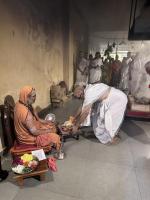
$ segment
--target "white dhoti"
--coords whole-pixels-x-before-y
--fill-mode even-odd
[[[93,104],[93,106],[89,114],[82,125],[83,126],[90,126],[92,125],[94,132],[95,135],[101,143],[106,143],[112,140],[112,138],[116,135],[119,128],[123,120],[126,107],[127,103],[127,98],[125,94],[121,91],[117,89],[113,88],[112,87],[107,98],[101,102],[98,101],[102,95],[104,95],[108,90],[109,88],[110,87],[102,83],[99,84],[91,85],[87,86],[85,90],[85,99],[83,104],[83,108],[89,104]]]
[[[129,92],[129,72],[130,64],[132,60],[133,59],[129,58],[127,59],[126,57],[126,60],[122,62],[121,75],[121,80],[119,86],[119,88],[125,92],[127,95]]]
[[[97,68],[94,68],[90,69],[89,78],[89,83],[94,83],[102,81],[101,80],[102,73],[101,68],[99,65]]]
[[[89,61],[87,59],[83,58],[82,58],[78,65],[76,77],[76,80],[75,85],[85,86],[86,85],[88,80],[88,76],[85,70],[87,69],[89,65]]]
[[[94,59],[91,63],[91,67],[92,67],[89,72],[89,78],[88,82],[90,83],[94,83],[102,81],[101,80],[102,72],[101,68],[102,64],[102,59],[100,58],[96,58],[98,59]]]
[[[83,74],[78,70],[77,71],[77,75],[75,85],[85,86],[87,83],[88,78],[87,75]]]

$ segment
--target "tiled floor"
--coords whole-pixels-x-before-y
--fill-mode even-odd
[[[57,161],[58,171],[57,173],[48,172],[46,178],[46,182],[40,182],[32,178],[24,180],[24,186],[21,190],[12,179],[12,173],[10,172],[8,179],[0,184],[0,200],[17,200],[21,199],[24,200],[28,199],[33,200],[150,200],[150,126],[150,122],[146,122],[130,120],[125,120],[122,126],[120,133],[122,139],[119,144],[112,146],[106,146],[99,143],[90,130],[86,136],[81,136],[79,141],[69,138],[65,144],[65,149],[66,155],[65,159],[61,161]],[[75,113],[80,103],[77,99],[69,102],[62,108],[53,110],[51,111],[56,114],[57,120],[62,122],[66,120],[69,115]],[[9,168],[9,158],[6,158],[3,163],[3,168]]]

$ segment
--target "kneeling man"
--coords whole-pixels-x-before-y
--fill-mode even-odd
[[[114,142],[120,126],[123,120],[125,111],[126,109],[127,101],[127,97],[123,92],[119,90],[109,86],[102,83],[99,83],[95,84],[90,84],[86,86],[85,91],[84,88],[80,86],[75,88],[74,95],[78,98],[84,98],[82,109],[76,114],[75,119],[75,124],[74,131],[78,131],[76,130],[81,126],[92,126],[94,131],[95,136],[96,136],[101,143],[105,144]]]

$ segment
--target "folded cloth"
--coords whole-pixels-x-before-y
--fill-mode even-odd
[[[53,172],[57,172],[56,159],[53,157],[49,157],[48,159],[47,157],[47,162],[49,169],[53,171]]]
[[[50,134],[41,134],[37,136],[36,139],[36,143],[38,147],[42,147],[46,146],[50,144],[50,141],[51,137],[50,139]]]

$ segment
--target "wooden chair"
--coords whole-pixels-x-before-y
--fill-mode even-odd
[[[15,104],[12,96],[8,95],[5,99],[4,101],[4,105],[1,106],[1,116],[3,133],[4,137],[4,142],[6,147],[4,153],[8,153],[10,150],[10,152],[12,156],[13,157],[22,155],[26,153],[31,153],[31,151],[39,149],[41,149],[34,145],[23,145],[18,143],[16,137],[14,125],[14,108]],[[51,145],[47,145],[49,146],[43,147],[44,152],[49,152],[51,149]]]

